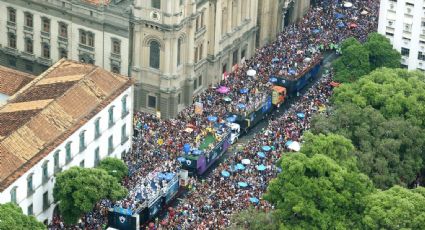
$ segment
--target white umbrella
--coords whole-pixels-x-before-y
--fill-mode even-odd
[[[344,2],[344,6],[345,8],[349,8],[353,6],[354,5],[350,2]]]
[[[304,59],[304,63],[307,63],[311,61],[311,58],[308,57]]]
[[[288,149],[292,150],[297,152],[301,150],[300,149],[301,147],[299,142],[295,141],[293,141],[288,147]]]
[[[193,129],[188,127],[188,128],[185,129],[185,133],[186,132],[190,133],[193,132]]]
[[[364,10],[361,12],[361,15],[365,15],[368,14],[368,11]]]
[[[256,75],[256,71],[253,69],[251,69],[247,71],[247,75],[252,77]]]
[[[241,164],[248,165],[251,163],[249,159],[244,159],[241,161],[243,163]]]

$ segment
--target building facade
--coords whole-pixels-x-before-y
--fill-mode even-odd
[[[425,17],[423,7],[425,7],[424,1],[412,0],[381,0],[378,30],[379,33],[389,38],[394,48],[400,52],[402,56],[401,66],[411,70],[418,70],[425,71]]]
[[[49,223],[57,205],[53,201],[53,189],[55,181],[55,174],[73,166],[88,167],[95,167],[100,160],[108,156],[119,158],[131,149],[133,113],[133,90],[132,81],[126,77],[113,74],[93,65],[61,60],[9,98],[8,103],[0,108],[0,175],[0,203],[13,202],[20,206],[25,214],[34,215],[40,222]]]
[[[258,28],[256,43],[257,41],[257,47],[261,47],[269,43],[274,41],[276,37],[283,29],[287,25],[294,22],[302,17],[310,7],[310,0],[268,0],[266,1],[258,1],[258,20],[257,24],[259,29]]]
[[[0,37],[0,64],[6,66],[37,75],[62,58],[66,58],[100,66],[107,70],[129,76],[129,68],[131,61],[131,53],[130,26],[131,10],[130,5],[133,0],[80,0],[76,1],[66,0],[0,0],[0,31],[5,35]]]
[[[221,80],[224,74],[232,70],[232,67],[254,54],[257,25],[257,14],[258,0],[147,0],[134,0],[134,53],[132,73],[136,83],[135,88],[135,105],[136,109],[147,112],[157,113],[164,118],[173,117],[186,106],[191,104],[193,96],[212,84]]]

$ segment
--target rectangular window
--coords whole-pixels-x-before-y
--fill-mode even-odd
[[[127,98],[128,96],[126,95],[124,96],[123,97],[121,101],[122,101],[122,116],[120,117],[124,118],[128,113],[127,102]]]
[[[203,44],[200,44],[199,51],[199,60],[202,60],[203,58]]]
[[[33,204],[30,204],[27,209],[27,215],[33,215]]]
[[[181,62],[181,50],[182,42],[182,38],[180,38],[178,39],[177,48],[177,66],[180,66]]]
[[[418,52],[418,59],[424,61],[425,61],[425,54],[422,52]]]
[[[114,111],[112,106],[108,111],[109,119],[109,123],[108,121],[109,127],[112,127],[114,124]]]
[[[197,63],[198,59],[198,47],[195,48],[194,57],[194,63]]]
[[[32,173],[29,177],[28,175],[27,182],[27,194],[28,196],[32,195],[34,191],[33,188],[33,177]]]
[[[116,40],[114,40],[113,43],[113,53],[116,54],[120,55],[120,42]]]
[[[181,104],[181,93],[179,93],[177,99],[178,104]]]
[[[198,88],[198,84],[197,81],[198,83],[197,79],[195,79],[193,85],[193,89],[194,91]]]
[[[48,192],[47,190],[44,194],[43,192],[43,210],[45,210],[49,208]]]
[[[95,121],[95,138],[93,139],[96,139],[100,137],[100,118],[97,118]]]
[[[49,178],[48,169],[48,164],[47,162],[43,164],[42,169],[42,182],[45,183],[47,182]]]
[[[42,18],[42,31],[48,33],[50,33],[50,20],[46,18]]]
[[[93,47],[94,47],[94,34],[92,33],[88,33],[88,46]]]
[[[80,162],[79,167],[84,168],[85,166],[85,161],[83,160],[81,161]]]
[[[25,42],[25,51],[28,53],[32,54],[33,52],[33,41],[30,39],[26,39]]]
[[[121,144],[125,143],[128,139],[126,131],[126,124],[123,124],[121,128]]]
[[[84,45],[86,45],[87,41],[86,40],[86,32],[81,30],[80,31],[80,43]]]
[[[10,193],[11,197],[11,202],[15,204],[17,204],[17,192],[16,194],[17,190],[17,187],[16,186],[12,188]]]
[[[49,44],[45,44],[44,42],[43,46],[43,50],[42,55],[45,59],[46,58],[50,59],[50,48]]]
[[[69,163],[70,162],[72,158],[71,151],[71,142],[68,142],[65,147],[66,155],[66,163]]]
[[[8,21],[11,22],[16,23],[16,10],[12,8],[8,8]]]
[[[152,7],[157,9],[161,9],[161,0],[151,0]]]
[[[12,33],[8,33],[9,47],[15,49],[16,49],[16,35]]]
[[[246,51],[244,48],[241,52],[241,58],[242,60],[245,56],[246,58]]]
[[[67,56],[67,50],[65,48],[61,48],[59,49],[60,57],[63,58],[67,58],[68,54]]]
[[[66,38],[68,37],[67,34],[68,36],[67,29],[67,24],[63,23],[64,22],[59,22],[59,33],[60,37]]]
[[[29,13],[25,13],[25,26],[32,28],[33,28],[33,15]]]
[[[100,151],[98,146],[95,150],[94,159],[94,165],[95,167],[99,164],[100,160]]]
[[[201,87],[202,85],[203,78],[202,80],[202,75],[198,77],[198,86]]]
[[[410,53],[410,50],[406,48],[402,47],[401,50],[401,55],[403,56],[407,56],[408,57]]]
[[[108,139],[108,154],[111,154],[113,151],[113,136],[111,135]]]
[[[156,108],[156,97],[154,96],[150,96],[149,94],[148,99],[148,107],[152,108]]]
[[[233,53],[233,60],[232,65],[234,65],[238,63],[238,50],[235,50]]]
[[[86,149],[85,138],[85,131],[82,131],[79,136],[79,152],[81,152],[85,150]]]

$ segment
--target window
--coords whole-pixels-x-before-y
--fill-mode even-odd
[[[16,35],[13,33],[8,33],[8,38],[9,44],[8,44],[10,48],[16,49]]]
[[[195,78],[193,85],[193,90],[195,91],[198,87],[198,82],[197,84],[198,80],[196,79]]]
[[[96,139],[100,137],[100,118],[97,118],[95,121],[95,133],[94,131],[95,135],[94,139]]]
[[[81,161],[80,162],[79,167],[84,168],[85,166],[85,161],[83,160]]]
[[[181,62],[182,57],[181,59],[182,54],[181,51],[182,46],[183,38],[179,38],[177,44],[177,66],[180,66]]]
[[[111,135],[108,139],[108,154],[111,154],[113,151],[113,135]]]
[[[115,73],[119,74],[120,72],[120,66],[115,64],[112,64],[111,70],[114,74]]]
[[[27,12],[25,14],[25,26],[32,28],[33,26],[33,15]]]
[[[95,150],[94,157],[94,165],[95,167],[99,164],[100,160],[100,153],[99,153],[100,151],[98,146]]]
[[[152,7],[158,9],[162,8],[161,7],[161,0],[151,0]]]
[[[410,52],[410,50],[406,48],[402,47],[401,50],[401,55],[404,56],[409,56]]]
[[[25,63],[25,70],[31,72],[33,71],[33,64],[31,63]]]
[[[48,192],[47,190],[44,194],[43,192],[43,210],[45,210],[49,208]]]
[[[42,18],[42,31],[48,33],[50,33],[50,20],[46,18]]]
[[[202,79],[203,81],[202,76],[202,75],[198,77],[198,86],[201,87],[202,85]]]
[[[199,51],[199,60],[202,60],[203,56],[203,44],[200,44]]]
[[[64,22],[59,22],[59,36],[65,38],[67,38],[68,33],[67,32],[67,24],[63,23]]]
[[[80,31],[80,43],[86,45],[87,42],[86,37],[86,32],[81,30]]]
[[[185,0],[180,0],[179,3],[181,5],[183,5],[183,1]]]
[[[8,8],[8,21],[11,22],[16,23],[16,10],[12,8]]]
[[[94,34],[89,32],[88,35],[88,46],[93,47],[94,47]]]
[[[412,24],[405,23],[404,26],[404,31],[407,32],[411,32],[411,30]]]
[[[246,51],[244,48],[241,52],[241,59],[245,58],[246,56]]]
[[[61,48],[59,49],[60,57],[61,58],[67,58],[68,54],[67,56],[68,53],[66,49],[65,48]]]
[[[33,194],[34,193],[33,186],[33,174],[30,174],[27,178],[27,196],[29,196]]]
[[[54,169],[55,173],[58,172],[60,167],[59,166],[59,158],[60,150],[57,150],[54,154]]]
[[[181,93],[179,93],[177,99],[178,104],[181,104]]]
[[[112,127],[114,123],[114,117],[113,115],[114,111],[113,112],[114,107],[110,107],[108,111],[109,119],[109,123],[108,121],[109,127]]]
[[[11,200],[11,202],[17,204],[17,188],[16,186],[12,188],[10,192]]]
[[[27,215],[33,215],[33,204],[30,204],[27,209]]]
[[[33,52],[33,41],[31,39],[27,38],[26,40],[25,38],[25,51],[28,53],[32,54]]]
[[[42,166],[42,182],[45,183],[47,182],[49,178],[48,169],[48,162],[45,162]]]
[[[118,54],[119,56],[120,52],[120,41],[116,40],[113,40],[113,52],[114,54]]]
[[[126,124],[123,124],[121,128],[121,144],[122,144],[128,140],[126,129]]]
[[[65,147],[66,155],[66,163],[69,163],[71,160],[71,142],[68,142]]]
[[[418,59],[424,61],[425,61],[425,54],[422,52],[418,52]]]
[[[8,64],[11,66],[16,67],[16,58],[8,58]]]
[[[149,66],[152,68],[159,69],[160,67],[160,44],[156,41],[151,41],[150,44],[150,53]]]
[[[127,102],[127,98],[128,96],[126,95],[121,99],[122,103],[122,118],[124,118],[128,113]]]
[[[156,97],[154,96],[149,95],[148,98],[148,107],[152,108],[156,108]]]
[[[233,53],[233,60],[232,65],[234,65],[238,63],[238,50],[235,50]]]
[[[85,150],[86,149],[85,138],[85,130],[83,131],[79,134],[79,152],[81,152]]]
[[[42,55],[45,59],[46,58],[50,59],[50,48],[49,44],[45,43],[43,43],[43,48]]]
[[[198,61],[198,47],[195,47],[194,58],[194,63],[197,63]]]

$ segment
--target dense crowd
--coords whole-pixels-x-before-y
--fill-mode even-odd
[[[163,182],[155,179],[152,175],[164,172],[179,172],[180,166],[177,157],[181,155],[183,146],[188,143],[196,149],[205,136],[205,131],[211,129],[216,132],[214,123],[222,123],[228,114],[244,112],[250,110],[263,102],[265,95],[269,95],[271,90],[270,76],[283,77],[287,79],[296,79],[307,71],[316,63],[321,60],[323,50],[339,50],[338,44],[344,39],[353,36],[364,42],[368,33],[377,30],[379,0],[369,0],[355,1],[351,7],[343,7],[344,1],[333,0],[310,9],[298,23],[286,27],[274,42],[256,50],[255,56],[247,60],[217,85],[194,97],[195,104],[183,110],[176,119],[160,120],[154,115],[142,113],[135,114],[135,132],[132,151],[123,157],[129,167],[130,175],[124,179],[123,184],[131,191],[127,198],[114,204],[126,208],[133,208],[137,205],[136,198],[140,193],[144,197],[150,197],[156,190],[148,189],[151,182],[160,186]],[[279,173],[280,169],[274,165],[283,152],[288,151],[287,141],[300,141],[303,131],[309,128],[311,116],[326,106],[332,88],[329,84],[332,76],[327,74],[292,105],[283,116],[271,120],[266,129],[256,135],[254,139],[241,150],[232,155],[222,163],[204,180],[190,179],[190,192],[178,206],[158,227],[169,229],[219,229],[230,225],[230,216],[252,204],[264,210],[274,208],[261,199],[269,181]],[[86,216],[82,222],[100,222]],[[217,117],[217,121],[211,122],[210,116]],[[196,107],[202,104],[202,112]],[[256,73],[247,75],[248,70]],[[219,88],[226,88],[222,92]]]

